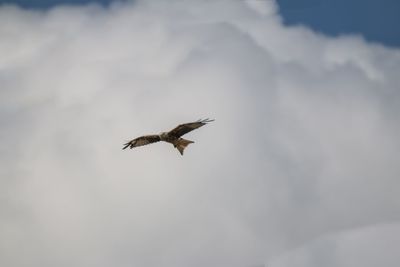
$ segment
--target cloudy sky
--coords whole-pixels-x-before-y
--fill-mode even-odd
[[[2,4],[0,13],[0,266],[54,267],[162,266],[173,267],[321,267],[397,267],[400,261],[398,250],[400,243],[400,119],[400,50],[391,44],[372,41],[360,34],[331,36],[317,32],[306,26],[288,26],[275,1],[159,1],[155,0],[81,5],[55,5],[47,9],[35,9]],[[207,117],[216,118],[214,122],[185,136],[196,143],[188,147],[183,157],[169,144],[160,143],[127,151],[121,149],[124,142],[139,135],[170,130],[177,124]]]

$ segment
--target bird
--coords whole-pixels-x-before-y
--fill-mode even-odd
[[[125,143],[123,149],[129,148],[132,149],[132,148],[142,146],[161,141],[167,142],[172,144],[179,152],[183,157],[184,149],[190,144],[195,142],[187,139],[181,138],[181,136],[206,124],[215,121],[208,118],[206,119],[201,119],[197,121],[188,123],[181,124],[176,127],[168,132],[162,132],[159,134],[146,135],[138,137],[129,141],[129,142]]]

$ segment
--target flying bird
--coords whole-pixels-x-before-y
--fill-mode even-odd
[[[199,120],[195,122],[192,122],[179,125],[170,131],[168,132],[163,132],[157,135],[156,134],[152,135],[146,135],[138,137],[124,144],[123,149],[136,147],[146,145],[160,141],[164,141],[173,144],[174,147],[177,148],[182,156],[185,148],[190,144],[195,142],[193,141],[180,138],[185,134],[215,120],[206,119],[202,120]]]

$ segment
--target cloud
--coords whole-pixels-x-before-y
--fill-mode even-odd
[[[298,249],[291,251],[277,260],[272,262],[270,266],[276,267],[281,266],[375,266],[379,265],[392,266],[396,266],[398,258],[395,251],[397,246],[400,241],[399,228],[398,224],[380,224],[325,236],[321,237]]]
[[[177,1],[172,3],[136,1],[132,3],[116,3],[107,8],[92,5],[81,7],[58,7],[45,12],[24,10],[11,6],[2,6],[0,10],[0,85],[0,151],[1,167],[0,264],[6,266],[256,266],[261,264],[322,266],[365,266],[365,259],[392,267],[399,259],[393,248],[398,245],[400,212],[399,165],[399,86],[400,54],[398,50],[367,43],[359,37],[349,36],[330,38],[314,33],[305,27],[284,27],[272,1],[208,1],[200,3]],[[182,157],[168,144],[158,144],[129,151],[121,151],[124,141],[142,134],[159,132],[170,129],[178,123],[195,120],[209,116],[217,121],[187,135],[194,142]],[[374,250],[363,258],[353,256]]]

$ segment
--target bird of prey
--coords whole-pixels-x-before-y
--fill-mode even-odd
[[[195,122],[192,122],[179,125],[170,131],[168,132],[163,132],[157,135],[156,134],[152,135],[147,135],[138,137],[124,144],[123,149],[136,147],[146,145],[160,141],[164,141],[173,144],[174,147],[177,148],[182,156],[185,148],[190,144],[195,142],[181,138],[181,136],[208,123],[215,120],[205,119],[203,120],[199,120]]]

